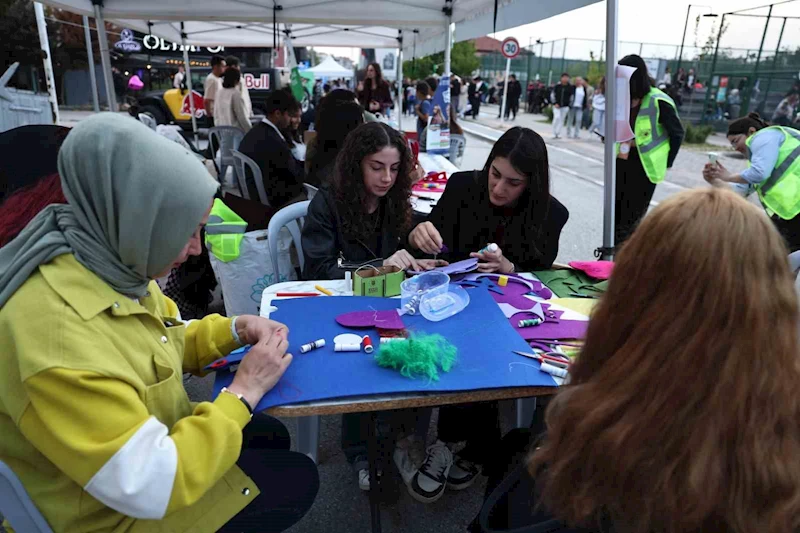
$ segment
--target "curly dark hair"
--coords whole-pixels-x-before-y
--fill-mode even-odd
[[[412,155],[404,137],[397,131],[384,123],[372,122],[360,126],[348,134],[336,160],[336,169],[332,186],[344,234],[355,239],[368,239],[374,230],[366,215],[367,191],[364,182],[361,164],[365,157],[376,153],[387,147],[396,148],[400,155],[400,165],[395,184],[383,199],[384,221],[402,233],[408,230],[411,222],[411,205],[409,201],[411,190]]]

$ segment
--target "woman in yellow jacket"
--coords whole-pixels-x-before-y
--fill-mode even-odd
[[[286,326],[253,316],[226,318],[214,315],[187,324],[181,320],[177,308],[152,281],[200,250],[200,230],[208,216],[217,185],[191,152],[159,136],[136,121],[111,114],[99,114],[76,125],[59,152],[59,169],[67,205],[49,205],[12,241],[0,250],[0,397],[0,458],[16,473],[54,532],[141,532],[282,531],[300,519],[313,502],[319,483],[316,468],[307,457],[289,451],[289,435],[279,421],[251,412],[263,394],[273,387],[290,363]],[[204,366],[244,344],[255,346],[241,364],[233,384],[213,401],[191,405],[182,384],[182,371],[201,373]]]

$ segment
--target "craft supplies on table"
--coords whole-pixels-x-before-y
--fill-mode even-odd
[[[286,324],[290,331],[289,353],[299,353],[299,348],[311,339],[323,338],[329,341],[325,346],[296,357],[276,386],[260,401],[256,410],[263,410],[274,406],[334,398],[425,391],[448,392],[507,387],[555,387],[557,382],[550,375],[540,372],[539,362],[520,360],[513,350],[529,350],[528,344],[515,331],[487,290],[478,288],[470,290],[470,304],[460,313],[440,322],[430,322],[420,315],[402,317],[406,330],[412,334],[440,334],[457,349],[458,360],[448,373],[439,374],[439,381],[406,378],[396,371],[380,367],[371,356],[335,352],[333,340],[340,334],[354,334],[355,329],[342,326],[335,320],[339,315],[366,310],[397,312],[398,299],[355,297],[298,298],[270,300],[276,309],[266,313],[269,318]],[[232,374],[219,371],[214,387],[215,393],[232,381]],[[388,344],[380,344],[373,347],[377,356]],[[362,331],[359,338],[368,332]]]
[[[608,281],[599,281],[578,270],[570,269],[560,269],[556,270],[536,271],[533,274],[547,286],[556,296],[564,298],[572,297],[599,298],[606,290],[608,286]]]
[[[321,294],[314,288],[317,285],[321,286],[332,292],[334,296],[352,296],[352,288],[347,284],[345,280],[333,280],[315,281],[301,281],[283,282],[266,287],[261,294],[259,310],[260,316],[268,318],[271,311],[276,309],[272,304],[275,302],[284,300],[288,298],[302,298],[296,294],[291,296],[282,296],[288,293],[312,293],[318,296]],[[307,339],[304,339],[304,343],[319,336],[313,335]]]
[[[327,296],[333,296],[333,293],[329,290],[319,285],[315,285],[315,289]]]
[[[326,343],[325,339],[320,339],[318,340],[301,346],[300,351],[302,353],[306,353],[314,349],[324,347]]]
[[[404,271],[395,266],[385,266],[377,267],[366,265],[356,270],[353,275],[353,291],[356,296],[391,297],[396,296],[400,294],[400,286],[406,276]]]

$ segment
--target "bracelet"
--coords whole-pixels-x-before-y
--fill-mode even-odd
[[[231,394],[237,397],[244,405],[247,409],[250,415],[251,420],[253,416],[253,409],[247,400],[240,394],[238,394],[230,390],[226,387],[223,387],[220,392],[223,393]]]

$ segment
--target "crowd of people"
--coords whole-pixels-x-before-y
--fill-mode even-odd
[[[677,154],[683,134],[674,101],[654,85],[640,56],[626,56],[619,63],[636,68],[630,82],[633,142],[620,145],[617,180],[618,256],[608,289],[595,310],[569,380],[539,412],[531,428],[501,435],[496,402],[440,407],[434,443],[425,447],[431,409],[379,412],[380,471],[397,468],[411,496],[432,504],[447,490],[468,489],[482,473],[489,477],[485,501],[468,530],[580,533],[788,532],[798,530],[800,482],[800,405],[796,391],[800,376],[800,312],[786,251],[798,249],[800,135],[752,116],[730,123],[728,141],[751,160],[753,167],[735,176],[716,162],[702,169],[712,187],[677,194],[644,216],[651,196]],[[103,112],[71,129],[39,127],[0,134],[0,320],[0,334],[7,341],[0,359],[0,458],[15,471],[53,531],[283,531],[304,517],[320,488],[317,468],[307,456],[291,451],[289,433],[280,421],[252,410],[292,363],[286,325],[258,317],[206,315],[188,323],[155,281],[202,251],[202,234],[220,187],[194,154],[128,117]],[[288,91],[276,90],[267,100],[266,118],[248,131],[239,149],[258,161],[270,206],[275,210],[305,197],[305,183],[317,187],[303,227],[304,280],[341,279],[354,268],[369,265],[419,271],[473,257],[480,272],[510,274],[552,267],[570,211],[551,192],[547,145],[535,130],[513,126],[497,140],[482,168],[452,174],[442,197],[424,221],[412,218],[411,187],[422,176],[404,134],[370,116],[384,102],[377,68],[360,95],[342,88],[321,97],[305,164],[296,159],[291,144],[299,124],[299,104]],[[184,371],[202,375],[204,366],[243,345],[252,345],[231,382],[213,401],[191,404],[180,378]],[[372,485],[366,461],[367,415],[353,414],[342,417],[342,447],[361,489]],[[593,94],[565,75],[553,100],[574,129]],[[756,191],[771,218],[729,190],[727,184],[744,184]],[[40,159],[22,167],[13,151],[32,144],[42,147]],[[214,112],[223,100],[238,103],[235,84],[217,88]],[[236,78],[230,65],[222,73],[223,80]]]

